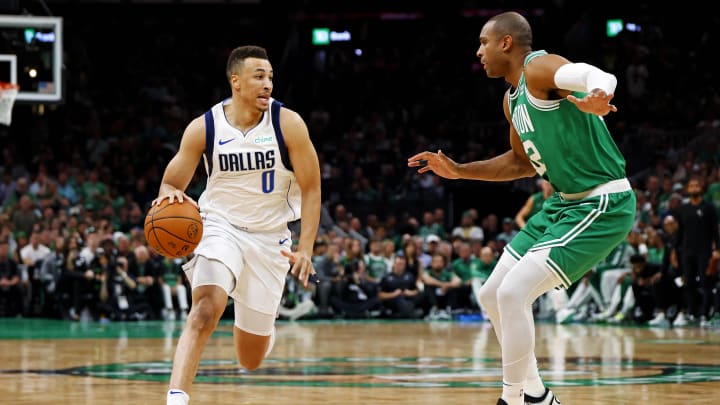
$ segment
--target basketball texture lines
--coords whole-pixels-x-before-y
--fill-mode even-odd
[[[188,202],[168,204],[168,200],[164,199],[160,204],[152,206],[148,211],[144,224],[144,230],[146,241],[151,248],[163,256],[170,258],[177,258],[184,257],[192,253],[202,237],[203,229],[202,221],[198,210],[195,206]]]

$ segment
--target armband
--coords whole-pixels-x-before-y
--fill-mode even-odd
[[[555,73],[554,78],[555,83],[558,88],[567,90],[583,92],[589,92],[595,89],[600,89],[609,94],[614,94],[617,84],[617,80],[615,76],[605,72],[594,66],[584,63],[570,63],[561,66]]]

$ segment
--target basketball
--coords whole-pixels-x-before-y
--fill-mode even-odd
[[[146,215],[144,225],[144,232],[147,243],[152,249],[161,255],[170,258],[181,258],[192,253],[200,241],[203,231],[202,221],[198,209],[192,204],[188,202],[168,204],[168,199],[163,199],[160,204],[151,206]]]

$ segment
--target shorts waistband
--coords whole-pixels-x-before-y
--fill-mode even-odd
[[[276,227],[261,228],[244,226],[239,224],[234,224],[230,222],[222,215],[210,212],[208,213],[201,213],[204,222],[205,221],[213,222],[217,224],[233,228],[238,231],[257,234],[262,233],[272,234],[275,233],[281,233],[289,231],[289,224],[280,225]]]
[[[564,193],[560,192],[560,195],[563,199],[572,201],[598,196],[604,194],[610,194],[619,193],[632,190],[631,184],[627,178],[615,180],[597,186],[589,190],[578,193]]]

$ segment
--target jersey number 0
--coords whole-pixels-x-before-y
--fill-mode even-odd
[[[267,170],[269,171],[264,171],[262,174],[262,191],[265,193],[271,193],[274,189],[274,175],[275,171],[273,170]]]

